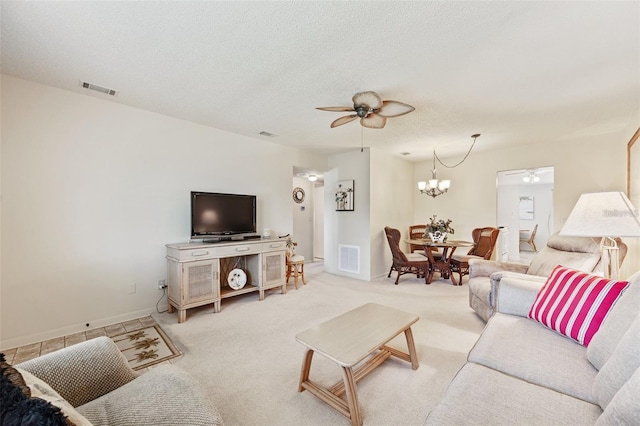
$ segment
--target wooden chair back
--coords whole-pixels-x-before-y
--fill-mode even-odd
[[[387,239],[391,250],[394,263],[403,263],[408,262],[406,255],[402,252],[399,245],[400,243],[401,234],[399,230],[392,228],[388,226],[384,228]]]
[[[534,228],[529,239],[529,242],[533,242],[535,240],[536,232],[537,234],[538,225],[537,223],[534,227]]]
[[[413,225],[409,226],[409,239],[422,239],[426,230],[426,225],[418,224],[420,225]],[[412,253],[418,250],[424,250],[424,246],[420,245],[410,244],[410,252]]]
[[[472,232],[472,237],[474,245],[468,253],[470,255],[480,256],[487,260],[491,258],[497,239],[499,232],[499,228],[489,227],[485,227],[481,228],[475,228]]]

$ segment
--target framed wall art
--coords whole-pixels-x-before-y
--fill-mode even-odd
[[[354,211],[354,180],[343,180],[337,182],[338,186],[335,195],[336,207],[336,211]]]
[[[522,220],[534,220],[534,196],[521,196],[519,200],[519,218]]]

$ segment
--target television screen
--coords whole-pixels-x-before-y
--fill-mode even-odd
[[[196,192],[191,192],[191,238],[222,237],[226,235],[251,234],[256,232],[256,196],[248,195]]]

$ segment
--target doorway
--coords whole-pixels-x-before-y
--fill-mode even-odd
[[[553,215],[554,166],[502,171],[497,172],[497,224],[505,230],[504,234],[507,235],[506,248],[508,261],[527,262],[538,251],[544,247],[554,228]]]
[[[293,166],[293,190],[305,195],[293,200],[293,216],[292,233],[293,239],[297,242],[296,253],[305,256],[305,263],[320,262],[324,261],[324,178],[322,173],[306,168]]]

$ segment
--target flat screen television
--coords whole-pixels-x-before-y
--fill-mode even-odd
[[[198,192],[191,191],[191,239],[220,240],[234,238],[242,238],[246,236],[254,236],[256,232],[256,196],[250,195]]]

